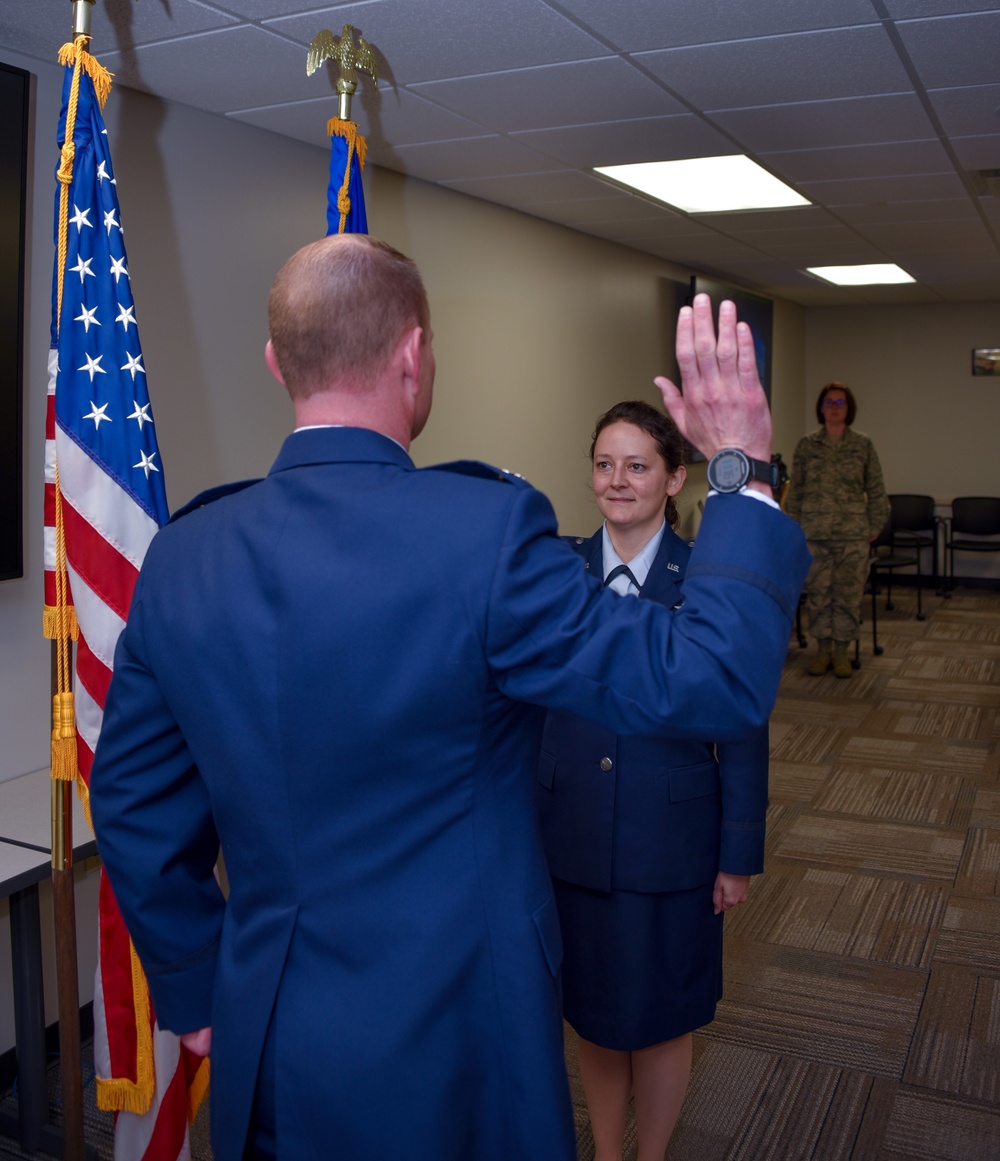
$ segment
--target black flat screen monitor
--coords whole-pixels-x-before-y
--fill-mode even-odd
[[[4,111],[0,121],[0,581],[23,576],[22,477],[22,409],[24,248],[25,230],[29,73],[0,63],[0,108]]]
[[[719,305],[725,299],[732,300],[736,305],[738,319],[747,322],[753,333],[759,375],[769,403],[771,398],[773,303],[770,299],[725,284],[705,276],[693,275],[691,281],[691,296],[700,293],[707,293],[712,300],[717,322]]]

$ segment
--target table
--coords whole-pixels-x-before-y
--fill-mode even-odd
[[[18,1064],[18,1117],[0,1114],[0,1135],[17,1140],[23,1152],[43,1151],[61,1158],[64,1154],[62,1133],[48,1122],[42,948],[40,924],[38,884],[51,876],[51,825],[50,818],[51,786],[48,770],[43,770],[0,784],[0,891],[9,898],[13,978],[15,1038]],[[73,807],[74,863],[97,853],[96,840],[85,820],[81,804],[74,794]]]

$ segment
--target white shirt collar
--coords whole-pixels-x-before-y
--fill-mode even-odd
[[[644,584],[653,561],[659,549],[666,527],[665,519],[658,530],[637,555],[627,564],[639,587],[634,586],[623,574],[614,579],[610,587],[623,595],[637,595],[640,587]],[[623,563],[614,548],[605,522],[602,530],[603,548],[603,577],[607,577],[613,568]]]

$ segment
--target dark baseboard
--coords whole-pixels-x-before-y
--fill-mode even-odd
[[[0,1055],[0,1095],[6,1094],[15,1084],[17,1076],[16,1048],[12,1048]],[[85,1042],[93,1037],[94,1025],[93,1002],[89,1001],[80,1008],[80,1029],[81,1041]],[[46,1027],[45,1038],[46,1057],[53,1061],[59,1056],[59,1025],[58,1021]]]

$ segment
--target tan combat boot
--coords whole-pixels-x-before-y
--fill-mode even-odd
[[[852,675],[852,667],[847,655],[848,642],[834,642],[833,663],[833,671],[836,678],[850,678]]]
[[[823,675],[830,669],[832,662],[832,639],[827,638],[818,640],[818,652],[816,658],[808,668],[807,672],[812,675],[817,676]]]

